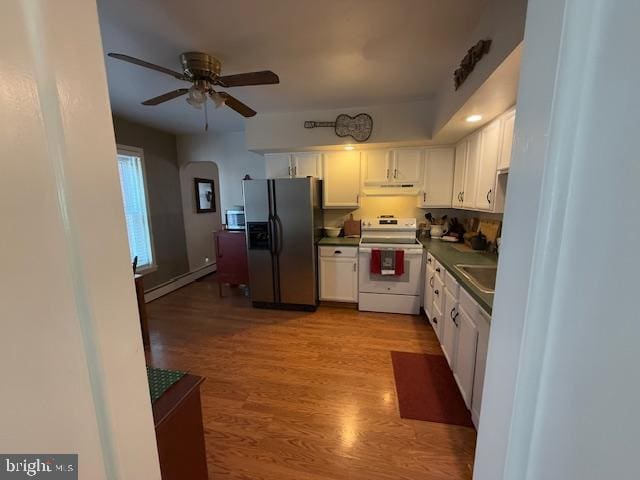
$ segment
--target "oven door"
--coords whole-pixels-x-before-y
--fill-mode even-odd
[[[404,274],[399,276],[393,275],[383,275],[370,273],[371,248],[360,247],[359,252],[359,292],[366,293],[380,293],[406,295],[420,295],[422,288],[422,279],[423,249],[404,249]]]

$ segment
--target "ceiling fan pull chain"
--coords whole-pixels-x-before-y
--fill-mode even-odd
[[[206,96],[205,98],[204,107],[205,125],[205,131],[208,131],[208,114],[207,105]]]

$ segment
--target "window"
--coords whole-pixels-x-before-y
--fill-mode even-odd
[[[148,206],[144,173],[143,154],[142,150],[129,147],[118,147],[117,159],[123,200],[130,252],[132,262],[137,255],[138,259],[138,268],[142,270],[154,267],[154,258],[150,230],[151,232],[148,210]]]

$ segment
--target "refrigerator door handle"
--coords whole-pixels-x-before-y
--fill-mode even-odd
[[[275,217],[271,214],[269,214],[268,222],[269,228],[269,250],[272,255],[274,255],[277,253],[276,236],[276,230]]]
[[[282,254],[283,244],[282,246],[283,229],[281,220],[277,214],[274,217],[275,223],[277,227],[277,234],[276,236],[277,240],[277,244],[275,253],[278,255]]]

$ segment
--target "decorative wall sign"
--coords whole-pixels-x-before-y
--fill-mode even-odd
[[[483,56],[488,53],[491,45],[491,39],[484,40],[480,40],[477,44],[470,48],[460,64],[460,67],[454,71],[454,80],[455,90],[458,90]]]
[[[207,213],[216,211],[214,181],[209,179],[194,178],[196,203],[196,209],[197,213]]]
[[[372,131],[373,123],[372,117],[364,112],[353,117],[345,114],[340,114],[334,122],[304,121],[304,128],[329,127],[333,127],[337,136],[342,137],[350,136],[358,142],[363,142],[369,139]]]

